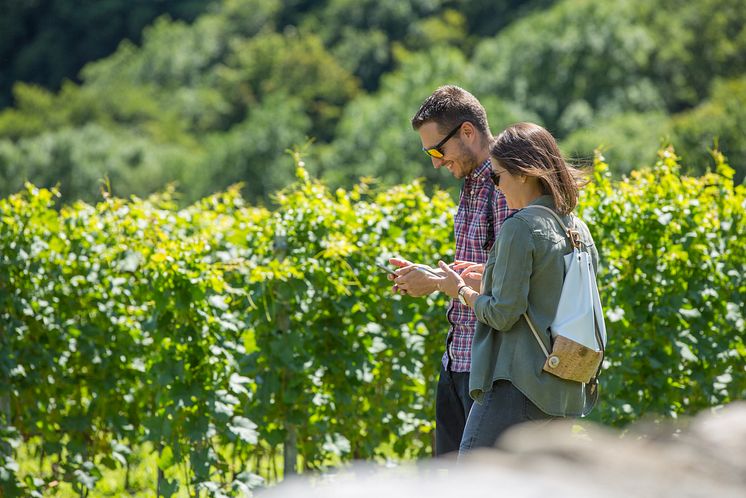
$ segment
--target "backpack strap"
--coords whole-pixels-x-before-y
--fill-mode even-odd
[[[482,245],[482,249],[489,252],[494,244],[496,239],[496,226],[495,228],[496,220],[494,214],[494,200],[496,189],[492,181],[488,181],[488,188],[490,188],[487,198],[487,233]]]
[[[523,209],[533,208],[537,208],[545,211],[552,215],[557,222],[558,222],[566,236],[569,238],[571,243],[574,248],[580,249],[582,242],[580,238],[580,233],[575,228],[574,217],[571,216],[573,220],[572,227],[568,228],[559,216],[554,210],[544,206],[538,205],[530,205]]]
[[[528,316],[527,313],[523,313],[523,316],[527,322],[535,338],[546,358],[549,358],[549,352],[541,339],[539,334],[536,329],[533,323]]]

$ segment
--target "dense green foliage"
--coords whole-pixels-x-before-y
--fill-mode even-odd
[[[715,143],[731,160],[739,184],[746,174],[746,139],[744,79],[746,72],[746,13],[741,0],[420,0],[405,2],[394,0],[221,0],[206,4],[196,1],[184,3],[186,11],[206,10],[191,23],[162,16],[145,29],[137,44],[125,39],[110,56],[89,63],[81,70],[79,83],[66,82],[58,91],[21,83],[14,85],[14,104],[0,112],[0,194],[16,192],[26,180],[48,188],[59,182],[63,199],[95,200],[105,176],[116,196],[146,195],[176,181],[187,203],[243,180],[247,199],[267,203],[270,193],[292,182],[293,172],[284,159],[285,150],[312,140],[316,143],[309,153],[315,171],[333,185],[349,188],[363,175],[374,175],[388,184],[438,176],[421,153],[408,121],[424,98],[440,84],[458,83],[474,92],[486,105],[494,132],[517,120],[532,120],[548,127],[573,155],[589,159],[597,146],[603,146],[617,177],[653,160],[660,145],[672,143],[699,175],[711,161],[705,151]],[[83,23],[107,9],[121,9],[121,1],[81,7]],[[43,47],[39,61],[59,51],[63,44]],[[176,3],[158,6],[175,15]],[[8,19],[24,15],[19,3]]]
[[[716,170],[701,177],[685,177],[673,149],[663,149],[653,169],[634,171],[629,179],[614,183],[598,178],[584,190],[579,213],[589,224],[598,247],[603,267],[599,277],[610,337],[604,401],[601,406],[600,420],[619,425],[651,413],[673,416],[695,413],[709,406],[746,398],[746,317],[744,311],[746,286],[746,187],[733,185],[733,171],[719,152],[713,153]],[[599,172],[606,171],[606,164],[596,162]]]
[[[93,488],[102,467],[127,465],[130,446],[151,443],[159,452],[159,490],[167,495],[177,484],[167,476],[172,466],[185,466],[194,489],[228,492],[244,491],[254,477],[247,471],[261,459],[272,461],[279,445],[292,433],[305,468],[318,468],[329,458],[371,458],[389,444],[398,454],[422,454],[429,445],[431,388],[442,331],[441,300],[410,301],[388,295],[388,283],[372,263],[387,254],[421,255],[430,259],[449,258],[449,198],[444,192],[428,198],[418,184],[378,193],[364,184],[349,192],[334,192],[306,179],[302,177],[291,190],[278,194],[276,212],[245,206],[235,189],[178,211],[168,194],[145,200],[108,199],[96,205],[78,204],[54,210],[56,192],[31,188],[0,202],[2,258],[0,277],[2,306],[1,388],[5,419],[3,445],[15,439],[38,441],[38,458],[55,469],[25,481],[32,488],[55,479],[72,482],[77,489]],[[13,462],[4,460],[1,478],[8,492],[12,490]]]
[[[427,456],[430,452],[435,379],[445,336],[444,301],[438,294],[420,300],[393,295],[374,262],[396,254],[426,262],[452,258],[452,199],[441,190],[428,197],[419,182],[386,190],[369,183],[334,191],[310,178],[297,156],[296,183],[277,194],[273,211],[246,205],[236,187],[179,210],[169,191],[146,200],[106,197],[97,204],[56,205],[57,192],[31,187],[0,201],[0,481],[5,497],[33,490],[52,492],[47,483],[61,479],[83,493],[95,487],[103,469],[136,466],[137,447],[151,447],[157,450],[159,491],[167,495],[179,486],[211,495],[241,493],[257,483],[255,474],[268,474],[283,446],[296,448],[304,470],[354,458]],[[654,167],[633,173],[628,179],[612,182],[607,165],[597,159],[593,181],[584,191],[579,211],[591,228],[601,254],[600,283],[610,337],[600,404],[592,417],[617,427],[639,418],[684,415],[746,397],[746,330],[743,304],[746,291],[746,186],[733,186],[733,171],[716,152],[716,171],[700,177],[684,176],[672,149],[664,149]],[[37,470],[20,472],[15,461],[20,448],[32,448]]]
[[[0,99],[0,108],[10,104],[12,84],[17,81],[39,84],[49,89],[58,89],[64,79],[75,79],[79,70],[88,62],[110,54],[124,38],[139,43],[142,29],[160,15],[166,14],[175,19],[192,20],[208,6],[209,0],[168,0],[152,1],[114,0],[87,2],[64,0],[3,0],[0,21]]]

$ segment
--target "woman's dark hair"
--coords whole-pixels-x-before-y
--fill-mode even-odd
[[[576,206],[580,187],[586,184],[585,175],[579,170],[569,165],[563,157],[553,136],[544,128],[536,124],[523,122],[512,125],[499,134],[493,141],[490,147],[490,156],[512,175],[538,177],[545,194],[553,195],[556,210],[562,214],[569,214]]]

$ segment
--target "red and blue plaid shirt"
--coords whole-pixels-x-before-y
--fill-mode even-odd
[[[491,162],[486,160],[466,177],[462,188],[457,212],[454,219],[456,250],[456,259],[484,264],[493,245],[501,226],[510,213],[504,196],[494,185],[490,177]],[[455,372],[469,372],[471,365],[471,348],[477,319],[472,309],[460,303],[457,299],[453,299],[448,307],[447,316],[450,326],[448,334],[446,351],[443,356],[443,366]]]

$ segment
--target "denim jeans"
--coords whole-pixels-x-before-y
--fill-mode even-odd
[[[458,451],[461,442],[466,420],[474,400],[469,395],[469,372],[452,372],[441,367],[440,375],[437,387],[436,398],[435,457]]]
[[[472,449],[479,447],[493,447],[501,434],[512,426],[524,422],[531,421],[548,420],[552,417],[543,412],[509,381],[505,380],[498,380],[493,383],[492,389],[484,394],[483,402],[474,404],[468,416],[458,454],[462,455]]]

